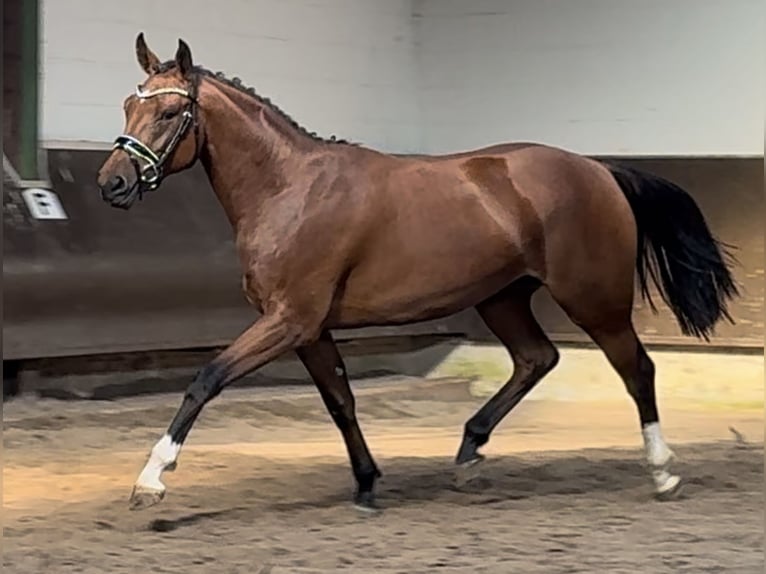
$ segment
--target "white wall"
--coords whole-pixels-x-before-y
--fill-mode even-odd
[[[122,101],[144,77],[133,55],[135,36],[143,29],[150,47],[164,60],[174,57],[178,36],[187,40],[197,63],[239,78],[272,100],[309,129],[329,137],[332,133],[382,149],[414,151],[420,146],[414,83],[414,65],[412,59],[411,0],[314,0],[307,2],[280,0],[161,0],[43,0],[42,99],[42,138],[48,147],[60,141],[111,142],[123,130]]]
[[[761,155],[763,151],[764,70],[764,0],[450,0],[415,0],[416,30],[420,41],[418,73],[426,151],[438,152],[509,140],[535,140],[555,144],[583,153],[643,155]]]
[[[42,137],[49,145],[58,140],[112,141],[122,128],[121,101],[142,77],[133,54],[135,34],[144,29],[150,46],[164,59],[173,56],[178,35],[187,39],[198,63],[237,76],[280,105],[306,127],[325,135],[336,134],[387,151],[453,151],[502,141],[536,140],[592,154],[661,155],[762,155],[763,143],[765,6],[762,0],[309,0],[228,0],[215,6],[206,0],[133,0],[129,5],[117,0],[44,0],[43,95]]]

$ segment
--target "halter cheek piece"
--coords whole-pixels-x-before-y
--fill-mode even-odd
[[[177,94],[185,97],[191,101],[189,106],[182,114],[182,120],[172,137],[162,151],[158,154],[135,137],[125,134],[118,136],[115,141],[112,149],[121,149],[128,154],[136,169],[141,185],[139,189],[139,194],[145,189],[150,191],[156,189],[160,184],[163,178],[163,167],[193,122],[195,127],[195,138],[198,137],[197,130],[197,124],[194,117],[194,108],[197,103],[197,98],[190,92],[180,87],[166,87],[151,91],[143,91],[139,85],[136,90],[137,98],[146,99],[165,94]],[[145,165],[140,167],[140,161]]]

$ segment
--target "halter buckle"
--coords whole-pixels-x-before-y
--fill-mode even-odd
[[[148,190],[152,191],[158,187],[161,181],[161,168],[155,164],[147,164],[142,169],[140,173],[140,180],[146,185]]]

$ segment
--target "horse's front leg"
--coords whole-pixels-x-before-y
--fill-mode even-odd
[[[141,509],[155,504],[162,500],[166,490],[161,478],[163,471],[173,469],[182,446],[195,421],[205,404],[217,395],[228,385],[249,372],[271,361],[283,353],[311,342],[318,332],[282,309],[266,314],[244,332],[225,350],[201,370],[187,389],[182,403],[166,433],[151,450],[148,461],[137,479],[130,500],[131,509]]]
[[[330,333],[325,330],[317,341],[297,349],[297,354],[313,379],[328,410],[344,439],[357,485],[355,504],[358,509],[369,512],[377,510],[374,500],[374,483],[381,475],[370,453],[356,418],[354,397],[350,388],[346,368]]]

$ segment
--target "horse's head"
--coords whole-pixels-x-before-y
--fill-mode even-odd
[[[165,176],[191,167],[197,159],[200,146],[200,139],[197,97],[197,78],[194,70],[190,48],[181,39],[174,60],[162,63],[148,47],[141,32],[136,38],[136,53],[138,62],[149,77],[124,101],[125,123],[124,133],[116,139],[112,152],[99,170],[97,182],[103,199],[115,207],[128,209],[143,192],[157,188]]]

